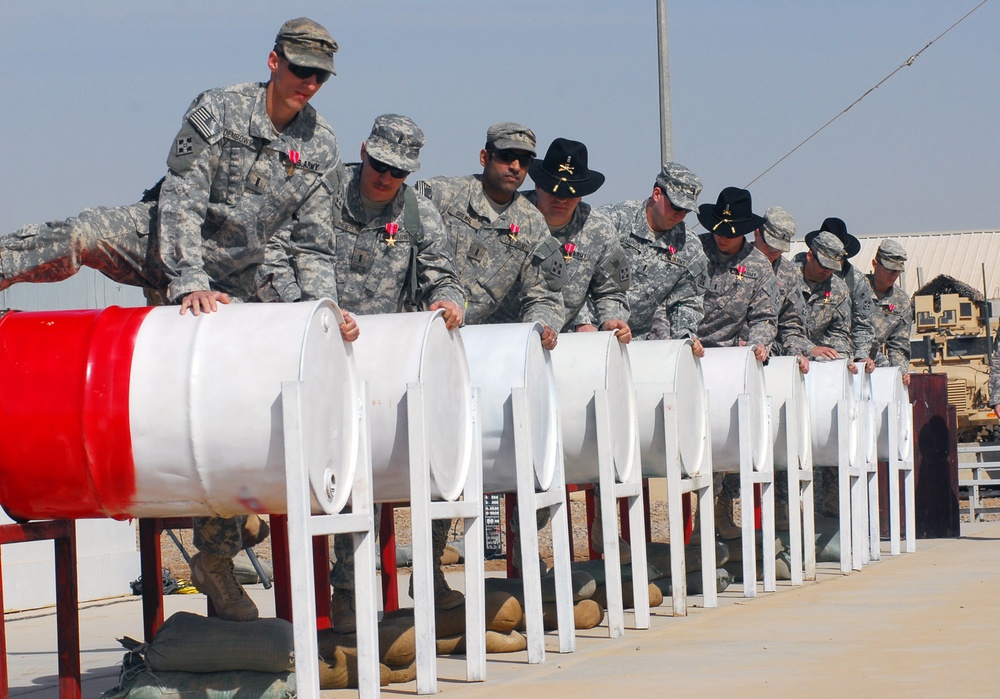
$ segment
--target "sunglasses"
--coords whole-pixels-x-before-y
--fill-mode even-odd
[[[668,198],[668,202],[673,210],[674,211],[678,213],[689,213],[688,210],[682,207],[679,207],[670,202]]]
[[[387,164],[377,160],[368,155],[367,160],[370,167],[376,172],[381,174],[388,172],[393,178],[402,179],[406,178],[410,173],[408,171],[393,167]]]
[[[493,150],[492,153],[495,158],[502,163],[507,164],[511,164],[517,161],[523,169],[529,167],[535,157],[527,153],[518,153],[512,150]]]
[[[282,53],[278,53],[279,57],[285,60],[288,64],[289,71],[297,78],[303,80],[307,80],[312,77],[316,78],[317,83],[321,85],[327,81],[330,77],[331,73],[322,69],[297,65],[293,63]]]

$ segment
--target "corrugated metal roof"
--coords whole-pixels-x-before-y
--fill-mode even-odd
[[[861,250],[851,261],[864,273],[871,273],[871,262],[881,241],[888,237],[901,244],[907,252],[908,258],[905,272],[900,278],[900,283],[908,295],[912,295],[922,284],[926,284],[940,274],[947,274],[979,290],[983,291],[983,264],[985,268],[987,296],[991,299],[1000,298],[1000,231],[958,231],[954,232],[926,233],[886,236],[857,236],[862,245]],[[804,239],[792,240],[792,249],[787,255],[791,256],[805,249]]]

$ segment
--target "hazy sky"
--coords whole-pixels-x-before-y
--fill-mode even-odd
[[[163,174],[168,150],[187,105],[202,89],[267,78],[266,59],[278,27],[288,18],[305,14],[324,24],[338,41],[337,72],[312,101],[337,132],[346,161],[354,160],[375,116],[388,111],[411,115],[428,135],[419,176],[475,173],[487,126],[497,121],[516,120],[536,130],[540,153],[557,136],[586,142],[592,167],[607,174],[607,183],[588,200],[596,204],[647,197],[660,162],[655,0],[421,1],[410,0],[285,2],[198,0],[127,0],[18,2],[1,0],[0,57],[1,65],[0,234],[31,222],[67,217],[88,206],[130,204]],[[668,4],[674,159],[696,171],[706,185],[700,202],[712,202],[725,185],[744,186],[974,8],[981,0],[753,0],[671,0]],[[793,212],[802,234],[818,227],[824,216],[841,216],[855,234],[1000,229],[1000,1],[991,0],[750,188],[757,213],[778,204]]]

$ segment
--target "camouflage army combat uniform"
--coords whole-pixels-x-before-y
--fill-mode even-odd
[[[806,261],[806,253],[802,252],[797,254],[793,259],[798,271],[796,278],[796,293],[802,298],[806,309],[805,321],[808,337],[813,344],[831,347],[845,357],[850,358],[852,348],[850,334],[851,303],[850,294],[844,282],[835,274],[825,281],[812,286],[806,281],[802,270]]]
[[[734,347],[743,339],[749,344],[770,347],[776,338],[779,291],[775,275],[767,258],[747,241],[735,255],[725,256],[718,251],[713,234],[705,234],[699,237],[709,263],[707,272],[701,282],[704,290],[704,305],[708,310],[698,327],[696,335],[706,347]]]
[[[360,314],[378,314],[418,308],[404,296],[412,281],[417,283],[411,298],[423,298],[426,306],[441,300],[452,300],[460,306],[464,305],[464,293],[453,268],[443,223],[433,204],[403,184],[396,196],[377,216],[368,221],[362,201],[359,183],[361,164],[351,164],[346,167],[346,186],[340,219],[335,226],[336,265],[325,270],[336,289],[335,299],[345,310]],[[277,299],[296,302],[302,296],[295,279],[282,262],[287,260],[287,239],[281,236],[282,247],[269,246],[267,263],[260,270],[268,276],[267,283],[257,291],[262,300],[268,300],[266,288],[270,287]]]
[[[996,407],[1000,402],[1000,330],[994,338],[994,347],[990,362],[989,382],[988,386],[989,390],[989,403],[996,411]]]
[[[870,350],[875,340],[872,320],[876,314],[876,310],[873,298],[862,274],[850,262],[845,261],[843,270],[834,274],[844,281],[850,293],[851,305],[850,328],[851,352],[845,352],[845,356],[857,359],[863,359],[869,356]]]
[[[173,303],[192,292],[211,289],[227,293],[239,301],[251,296],[255,268],[262,262],[265,243],[281,226],[293,221],[290,234],[296,245],[296,263],[303,271],[303,282],[310,297],[328,296],[333,290],[322,285],[323,276],[313,273],[329,266],[333,253],[330,242],[331,212],[342,174],[338,145],[331,128],[308,104],[282,133],[276,131],[266,112],[266,83],[249,83],[204,92],[190,105],[168,157],[168,174],[143,202],[126,207],[89,209],[65,221],[27,226],[0,239],[0,289],[18,282],[54,282],[75,274],[83,264],[119,282],[157,290]]]
[[[910,352],[910,330],[912,319],[911,300],[898,285],[894,285],[888,294],[881,299],[877,298],[872,285],[872,275],[866,275],[866,281],[877,309],[872,316],[872,324],[874,331],[874,340],[870,355],[878,367],[898,366],[905,372],[909,372]]]
[[[595,324],[598,328],[607,320],[629,320],[630,315],[626,293],[629,287],[630,271],[626,257],[618,242],[618,236],[607,217],[581,201],[576,207],[570,220],[563,228],[552,234],[559,243],[565,264],[564,272],[565,282],[561,290],[566,311],[566,320],[561,330],[570,329],[578,313],[589,301],[593,303],[596,320]],[[525,198],[534,204],[537,198],[535,191],[525,192]]]
[[[805,300],[801,293],[796,293],[799,287],[798,280],[802,275],[793,262],[781,255],[772,264],[778,286],[779,298],[778,326],[774,354],[781,356],[808,356],[815,344],[809,339],[806,327],[807,310]]]
[[[630,312],[629,322],[634,337],[646,336],[650,339],[683,339],[693,337],[704,315],[703,292],[696,281],[707,271],[708,262],[698,237],[687,229],[683,221],[659,237],[651,230],[646,215],[646,202],[637,200],[600,207],[597,211],[607,216],[619,234],[619,241],[631,267],[631,280],[627,296]],[[580,320],[595,324],[589,317],[581,313]]]
[[[486,322],[539,322],[556,330],[563,326],[564,311],[561,292],[564,281],[564,262],[558,241],[550,235],[543,217],[531,203],[517,192],[505,212],[497,215],[487,201],[480,175],[454,177],[438,177],[416,182],[417,192],[431,199],[445,223],[454,255],[455,268],[466,292],[465,324],[476,324]]]

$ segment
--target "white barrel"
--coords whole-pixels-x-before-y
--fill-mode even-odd
[[[666,449],[662,402],[664,393],[674,393],[677,397],[678,444],[670,446],[678,450],[681,470],[686,477],[698,476],[707,449],[708,425],[706,410],[706,395],[700,361],[692,354],[690,340],[650,340],[630,342],[628,349],[633,381],[635,387],[641,459],[644,477],[665,477]]]
[[[875,462],[876,458],[877,436],[876,408],[873,398],[872,391],[871,374],[864,371],[863,364],[858,363],[858,373],[851,375],[852,386],[858,411],[858,450],[853,464],[858,465]]]
[[[907,386],[902,383],[903,371],[898,367],[882,367],[875,369],[871,375],[873,401],[877,412],[877,455],[880,460],[887,460],[891,458],[889,440],[889,426],[891,421],[895,424],[899,441],[898,448],[898,458],[907,458],[911,450],[912,430],[912,413]]]
[[[558,395],[566,483],[595,483],[599,481],[598,464],[597,423],[595,411],[595,390],[604,389],[608,392],[611,446],[616,476],[621,483],[630,479],[634,465],[637,434],[635,393],[626,345],[620,343],[613,332],[561,333],[557,346],[551,354]]]
[[[181,316],[175,306],[150,310],[138,333],[131,365],[129,414],[136,474],[136,499],[132,516],[231,515],[250,512],[284,513],[286,509],[281,382],[300,380],[304,383],[302,412],[305,456],[315,512],[333,513],[342,509],[350,495],[359,447],[359,386],[350,344],[344,343],[338,327],[343,317],[333,301],[286,304],[221,304],[217,312]]]
[[[805,376],[799,368],[799,361],[797,357],[771,357],[764,369],[766,389],[771,401],[771,415],[773,440],[774,465],[776,469],[783,470],[798,464],[790,464],[788,450],[788,436],[792,437],[792,446],[800,459],[807,461],[811,449],[810,414],[809,402],[807,397]]]
[[[857,454],[858,436],[858,419],[852,383],[845,358],[827,361],[811,361],[806,380],[807,393],[809,401],[811,422],[812,454],[814,464],[818,466],[839,466],[839,435],[837,415],[837,404],[843,399],[848,399],[847,447],[851,455]]]
[[[515,492],[517,487],[512,399],[512,388],[524,389],[527,405],[527,419],[530,435],[530,452],[536,487],[546,491],[551,486],[558,454],[558,403],[555,380],[549,353],[541,344],[542,325],[538,323],[496,324],[468,326],[460,329],[468,360],[472,387],[479,389],[478,412],[482,437],[484,492]]]
[[[361,334],[354,344],[355,359],[359,379],[367,383],[367,420],[371,438],[374,501],[379,502],[402,502],[410,500],[410,460],[407,411],[407,386],[419,382],[423,389],[424,438],[429,459],[432,496],[440,499],[455,500],[464,488],[472,455],[473,419],[469,368],[460,333],[448,331],[441,311],[431,312],[361,315],[355,316]]]
[[[753,353],[753,346],[723,348],[706,348],[701,364],[709,403],[709,419],[712,441],[713,470],[718,471],[738,470],[740,465],[740,446],[738,396],[745,394],[749,397],[750,450],[753,468],[759,470],[765,467],[772,441],[763,368]]]

